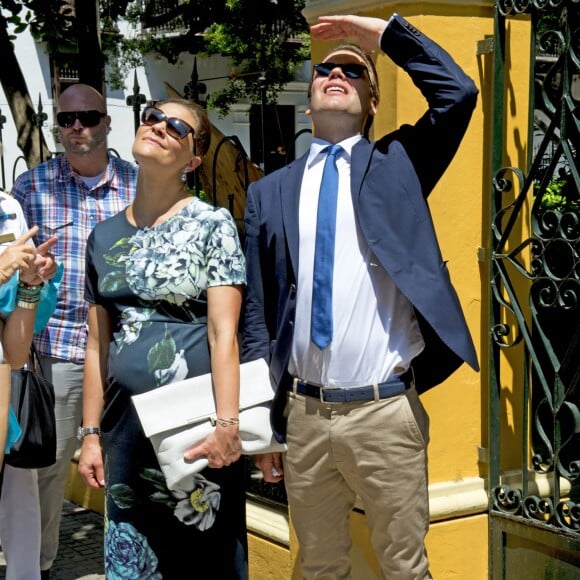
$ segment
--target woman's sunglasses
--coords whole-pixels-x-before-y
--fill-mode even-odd
[[[56,117],[58,125],[63,128],[72,128],[77,118],[82,126],[88,128],[97,126],[102,118],[106,116],[106,113],[96,110],[85,110],[81,111],[64,111],[57,113]]]
[[[169,136],[177,140],[182,140],[190,133],[194,136],[195,131],[187,122],[175,117],[167,117],[163,111],[155,107],[148,107],[142,112],[141,121],[144,125],[152,126],[162,122],[166,122],[166,131]]]
[[[333,69],[340,68],[346,77],[352,79],[357,79],[361,77],[366,70],[366,66],[355,63],[342,63],[324,62],[319,64],[314,65],[314,70],[321,76],[329,76]]]

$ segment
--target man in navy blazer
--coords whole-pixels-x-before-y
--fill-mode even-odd
[[[245,220],[247,272],[243,349],[243,360],[267,358],[276,393],[272,406],[272,423],[276,437],[289,446],[285,457],[272,453],[254,458],[267,482],[285,480],[291,516],[300,545],[302,572],[305,578],[349,578],[349,514],[358,496],[364,504],[374,549],[384,578],[430,578],[424,540],[429,524],[427,477],[428,418],[417,395],[443,381],[464,362],[479,370],[474,347],[437,241],[426,199],[455,155],[478,98],[475,85],[444,50],[395,13],[389,20],[354,16],[324,16],[310,29],[313,37],[323,40],[356,37],[358,44],[335,47],[320,65],[315,65],[309,93],[309,108],[314,130],[314,140],[307,155],[252,184],[248,191]],[[332,296],[332,338],[329,346],[317,347],[311,338],[313,277],[318,193],[329,144],[341,145],[336,162],[338,181]],[[373,142],[367,134],[380,98],[375,66],[368,53],[378,48],[407,73],[428,102],[427,112],[413,125],[405,125]]]

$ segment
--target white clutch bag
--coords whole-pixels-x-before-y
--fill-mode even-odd
[[[182,481],[205,468],[209,464],[205,456],[192,462],[186,462],[183,457],[186,450],[212,432],[215,424],[215,404],[211,373],[170,384],[132,397],[145,434],[150,439],[165,477],[169,489],[178,489]],[[277,442],[273,435],[270,423],[270,402],[274,395],[270,382],[268,366],[263,358],[240,365],[240,395],[239,432],[242,443],[242,453],[249,455],[272,452],[282,452],[286,450],[286,446]]]

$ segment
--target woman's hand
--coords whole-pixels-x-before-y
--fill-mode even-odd
[[[54,246],[58,239],[57,237],[51,237],[36,248],[36,257],[32,264],[26,269],[20,271],[20,280],[30,285],[39,285],[46,281],[50,280],[56,274],[58,267],[53,255],[48,251]]]
[[[84,437],[81,448],[78,471],[83,478],[87,486],[98,489],[104,487],[105,483],[104,473],[103,456],[99,435],[95,434],[91,434]]]
[[[237,423],[224,426],[217,424],[215,430],[201,441],[188,449],[184,455],[184,459],[189,462],[201,457],[207,457],[209,467],[216,468],[220,468],[228,466],[236,461],[240,458],[242,448]]]
[[[32,268],[37,256],[37,250],[33,245],[27,243],[38,233],[38,227],[34,226],[28,230],[25,234],[13,242],[10,246],[6,247],[0,256],[0,284],[6,283],[18,271],[22,272]]]

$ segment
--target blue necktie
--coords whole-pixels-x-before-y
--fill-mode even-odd
[[[338,171],[336,165],[336,157],[343,149],[338,145],[333,145],[326,148],[328,151],[323,171],[318,203],[314,261],[311,324],[311,340],[319,349],[323,350],[331,343],[333,331],[332,310],[332,283],[333,279],[337,200],[338,188]]]

